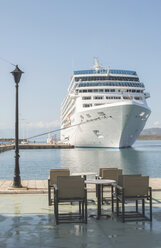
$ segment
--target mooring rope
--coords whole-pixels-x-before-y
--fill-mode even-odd
[[[42,136],[52,133],[67,129],[73,127],[82,125],[87,123],[91,123],[90,122],[99,120],[104,119],[112,118],[112,116],[108,116],[104,115],[105,116],[101,116],[93,119],[88,120],[84,122],[81,122],[77,124],[72,125],[67,127],[61,128],[54,130],[43,133],[33,136],[32,136],[28,138],[26,138],[27,140],[30,139],[36,138]]]

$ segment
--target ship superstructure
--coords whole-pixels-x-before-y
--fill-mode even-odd
[[[95,65],[93,69],[87,70],[74,71],[68,90],[68,93],[62,104],[61,111],[61,142],[68,143],[77,147],[109,147],[118,148],[131,146],[135,141],[144,127],[147,120],[151,112],[146,102],[146,98],[151,97],[149,93],[145,92],[145,86],[139,79],[138,75],[135,71],[110,69],[109,67],[106,69],[100,66],[97,59],[95,59]]]

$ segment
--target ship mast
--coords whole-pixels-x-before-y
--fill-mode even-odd
[[[103,68],[104,67],[100,66],[99,61],[97,57],[94,57],[94,62],[93,69],[97,71]]]

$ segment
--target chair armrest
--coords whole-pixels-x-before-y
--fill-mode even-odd
[[[50,187],[50,178],[48,178],[48,187]]]
[[[53,185],[53,186],[56,191],[58,191],[58,188],[56,184]]]
[[[148,187],[148,196],[152,197],[152,187]]]
[[[116,189],[123,190],[123,187],[119,185],[115,184],[117,185],[115,185]]]

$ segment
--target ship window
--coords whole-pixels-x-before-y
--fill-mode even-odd
[[[106,99],[111,99],[109,100],[114,99],[121,99],[121,97],[119,96],[106,96]]]
[[[84,117],[84,116],[80,115],[80,117],[83,121]]]
[[[105,116],[105,113],[103,112],[98,112],[98,115],[101,116]]]
[[[78,82],[83,81],[81,82],[88,81],[96,81],[100,80],[98,81],[110,80],[115,81],[113,80],[122,81],[134,81],[138,82],[139,80],[139,78],[137,77],[126,77],[122,76],[124,77],[118,76],[98,76],[100,77],[96,76],[94,77],[93,75],[92,77],[90,76],[88,77],[77,77],[75,78],[75,82]]]
[[[133,98],[128,96],[123,96],[123,99],[126,100],[131,100]]]
[[[90,100],[91,98],[91,96],[86,96],[82,97],[82,100]]]
[[[92,91],[97,92],[98,92],[98,89],[95,89]]]
[[[136,83],[135,81],[135,83],[131,82],[127,83],[128,82],[81,82],[83,83],[79,83],[78,87],[87,87],[91,86],[89,87],[94,86],[115,86],[119,87],[117,86],[130,87],[144,87],[144,84],[140,83]]]
[[[103,89],[99,89],[99,92],[104,92],[104,90]]]
[[[109,92],[109,89],[105,89],[105,92]]]
[[[104,105],[104,103],[97,103],[95,104],[93,105],[95,106]]]
[[[88,92],[92,92],[92,89],[89,89]]]
[[[83,90],[83,92],[87,92],[87,90]]]
[[[99,98],[99,100],[104,98],[102,97],[104,96],[93,96],[95,97],[93,98],[98,100]]]
[[[115,92],[115,89],[111,89],[110,92]]]
[[[135,100],[142,100],[142,97],[134,97]]]
[[[88,107],[92,107],[92,104],[83,104],[84,109],[85,108]]]
[[[138,115],[141,117],[143,117],[145,113],[146,112],[142,112]]]

